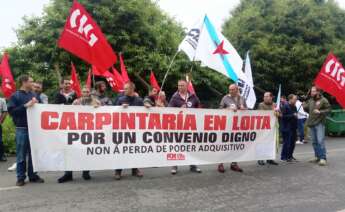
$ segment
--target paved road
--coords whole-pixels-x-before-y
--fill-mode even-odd
[[[139,179],[129,176],[129,171],[125,172],[126,176],[120,181],[113,180],[113,171],[105,171],[91,172],[93,179],[87,182],[81,179],[81,173],[76,173],[74,182],[63,184],[57,184],[56,179],[63,174],[59,172],[41,173],[42,177],[47,181],[43,184],[28,184],[21,188],[15,187],[15,173],[7,172],[7,168],[16,159],[12,158],[6,163],[0,163],[0,211],[47,211],[51,212],[70,211],[146,211],[150,212],[159,211],[259,211],[293,211],[300,212],[307,211],[314,212],[341,211],[345,209],[345,138],[328,138],[327,146],[329,151],[329,165],[325,167],[319,167],[306,161],[313,156],[311,144],[297,146],[295,156],[301,161],[294,164],[281,164],[277,166],[258,166],[255,162],[241,163],[244,173],[236,173],[228,170],[225,174],[218,173],[215,166],[203,166],[203,174],[190,173],[186,167],[181,168],[179,174],[175,176],[171,176],[168,168],[159,168],[145,169],[145,178]]]

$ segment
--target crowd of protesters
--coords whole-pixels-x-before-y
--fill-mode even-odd
[[[0,97],[0,161],[6,161],[2,139],[2,132],[1,125],[9,112],[16,128],[16,164],[11,169],[16,169],[17,179],[16,186],[24,186],[26,177],[33,183],[43,183],[44,181],[33,169],[29,142],[28,127],[26,109],[38,103],[45,104],[51,103],[53,104],[76,105],[107,106],[114,105],[126,107],[136,106],[155,107],[200,108],[200,101],[197,95],[188,91],[188,82],[183,79],[177,81],[177,90],[168,101],[164,92],[154,88],[151,89],[148,96],[141,98],[135,90],[135,84],[131,82],[127,82],[124,86],[124,91],[118,95],[114,100],[106,95],[107,87],[106,83],[103,81],[96,82],[94,92],[87,87],[82,87],[82,95],[79,99],[71,87],[71,83],[69,78],[65,78],[61,81],[60,90],[58,90],[53,100],[49,101],[47,96],[42,92],[43,86],[41,82],[34,82],[31,76],[23,75],[18,78],[20,88],[12,95],[7,104],[5,100]],[[298,161],[293,155],[296,143],[305,143],[304,122],[309,128],[310,134],[315,156],[310,162],[317,163],[321,166],[325,166],[327,162],[325,142],[325,120],[326,116],[330,111],[330,105],[326,98],[321,95],[320,90],[316,87],[311,87],[310,98],[298,100],[297,95],[291,94],[286,99],[283,95],[278,106],[273,102],[273,96],[271,92],[264,92],[263,101],[259,103],[257,109],[262,110],[273,110],[279,121],[280,129],[283,143],[280,160],[287,163]],[[247,110],[246,101],[239,95],[239,88],[235,83],[228,86],[229,92],[220,101],[219,108],[234,111]],[[66,170],[63,176],[58,179],[58,183],[62,183],[74,180],[72,171]],[[243,172],[237,162],[233,162],[229,165],[231,170],[237,172]],[[265,161],[258,161],[258,165],[278,165],[278,162],[271,160]],[[135,167],[132,171],[132,175],[138,177],[143,177],[143,171]],[[190,172],[201,173],[202,171],[197,165],[190,165]],[[82,173],[83,180],[87,180],[91,179],[90,172],[85,170]],[[115,171],[115,180],[121,180],[122,170],[119,169]],[[226,169],[223,164],[219,164],[217,169],[219,173],[224,173]],[[171,168],[171,174],[176,175],[179,167],[175,166]],[[299,138],[297,142],[297,134]]]

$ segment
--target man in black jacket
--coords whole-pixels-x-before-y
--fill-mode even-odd
[[[291,93],[288,97],[288,103],[283,105],[281,109],[282,114],[281,127],[282,134],[283,138],[283,145],[281,155],[281,160],[289,162],[296,160],[293,156],[294,149],[297,136],[297,109],[295,105],[297,100],[297,96]]]
[[[8,103],[8,111],[11,116],[16,127],[16,151],[17,173],[17,181],[16,185],[21,186],[25,185],[26,171],[28,175],[30,182],[35,183],[42,183],[45,181],[37,175],[37,173],[33,172],[33,168],[32,161],[30,145],[28,129],[27,116],[26,109],[33,106],[40,101],[39,97],[34,93],[32,91],[32,87],[33,79],[27,75],[21,75],[19,78],[20,89],[15,92],[11,97]],[[28,155],[28,166],[26,166],[26,158]]]
[[[71,88],[71,83],[69,78],[64,78],[61,83],[62,89],[57,92],[59,93],[56,94],[54,103],[57,104],[71,105],[77,98],[76,94]],[[74,180],[73,179],[73,172],[71,171],[65,171],[64,175],[58,179],[58,183],[62,183],[66,182]],[[88,174],[82,177],[85,179],[89,179],[90,177]]]
[[[126,108],[129,106],[144,106],[142,98],[136,95],[135,91],[135,87],[134,83],[130,82],[127,82],[124,86],[124,91],[123,95],[119,96],[117,100],[114,104],[118,106],[121,105]],[[143,174],[140,169],[136,168],[133,168],[132,171],[132,175],[135,176],[139,177],[143,177]],[[121,179],[122,169],[118,169],[116,170],[115,171],[115,178],[116,180],[120,180]]]

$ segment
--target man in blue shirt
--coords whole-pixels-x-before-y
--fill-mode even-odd
[[[27,168],[27,172],[30,182],[37,183],[42,183],[45,181],[37,175],[37,173],[33,172],[33,168],[32,161],[28,129],[26,109],[33,106],[40,101],[36,94],[32,92],[32,88],[33,80],[30,76],[26,75],[21,75],[19,78],[20,89],[15,92],[11,97],[8,103],[8,111],[11,116],[16,127],[16,149],[17,171],[17,181],[16,185],[21,186],[25,185],[26,171],[26,166]],[[26,158],[28,155],[28,167],[26,164]]]

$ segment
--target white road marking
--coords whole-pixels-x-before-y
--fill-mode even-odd
[[[16,186],[13,186],[9,187],[5,187],[1,188],[0,186],[0,191],[5,191],[12,190],[20,188],[21,187]]]
[[[345,152],[345,148],[341,148],[339,149],[335,149],[327,150],[327,153],[338,152]],[[312,154],[313,154],[315,153],[311,151],[309,152],[305,152],[293,153],[296,155]]]

